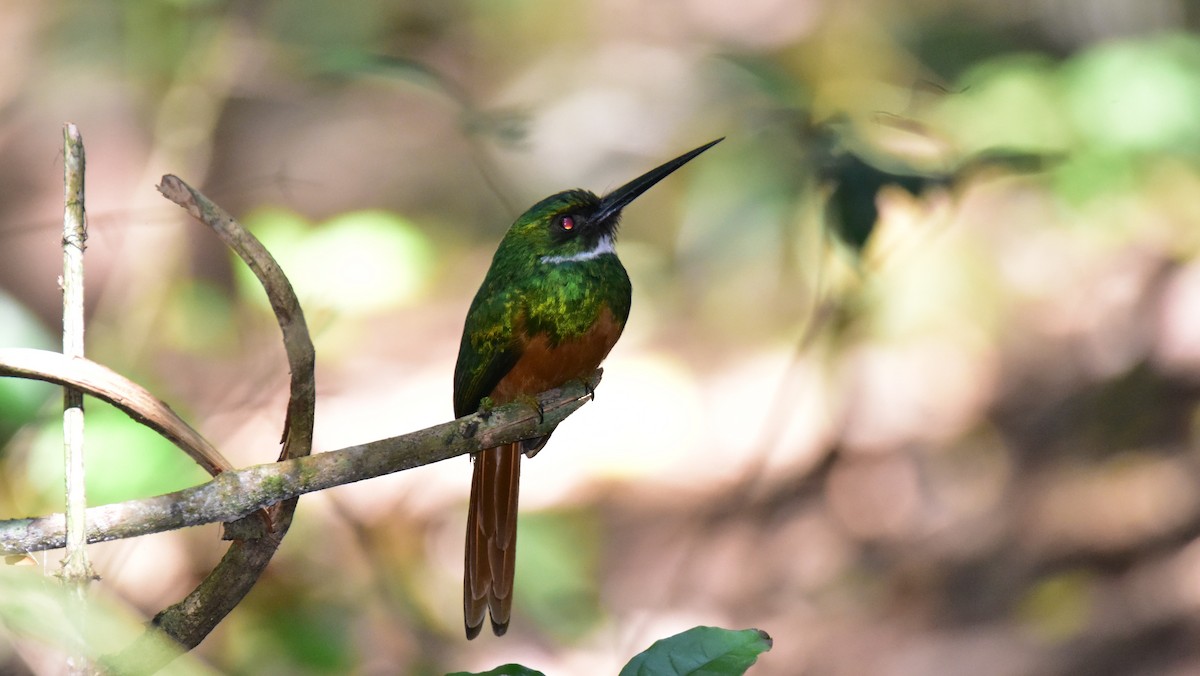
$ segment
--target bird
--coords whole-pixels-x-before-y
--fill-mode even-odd
[[[503,237],[466,316],[454,374],[453,406],[457,419],[489,406],[534,399],[537,394],[592,375],[618,340],[629,315],[632,296],[631,282],[616,254],[614,243],[623,209],[652,186],[722,140],[723,136],[658,166],[601,197],[584,189],[565,190],[539,201],[518,217]],[[479,635],[487,615],[495,636],[503,636],[510,624],[515,570],[519,478],[521,455],[532,458],[548,442],[550,434],[474,453],[465,548],[464,583],[464,624],[468,641]]]

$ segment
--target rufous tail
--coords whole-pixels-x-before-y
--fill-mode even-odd
[[[520,459],[519,444],[508,444],[479,452],[475,457],[466,535],[464,582],[464,621],[467,639],[472,639],[480,633],[486,615],[490,614],[492,629],[496,636],[504,635],[510,623],[515,565]]]

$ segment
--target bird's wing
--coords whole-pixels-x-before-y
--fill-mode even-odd
[[[462,417],[478,410],[481,400],[488,395],[519,360],[522,348],[515,338],[514,325],[518,311],[508,296],[487,294],[482,287],[470,308],[465,324],[454,376],[454,408],[456,417]]]

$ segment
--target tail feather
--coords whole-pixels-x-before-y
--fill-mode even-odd
[[[464,576],[464,620],[467,639],[474,639],[480,632],[487,612],[487,597],[491,584],[491,568],[487,558],[488,547],[483,532],[479,525],[479,513],[482,468],[482,456],[475,463],[470,499],[466,537]]]
[[[497,636],[505,634],[510,620],[515,563],[520,459],[519,444],[508,444],[480,452],[475,459],[467,527],[464,575],[464,616],[467,639],[473,638],[479,634],[486,615],[490,614],[492,629]]]

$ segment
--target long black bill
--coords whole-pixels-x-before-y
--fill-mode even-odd
[[[595,222],[602,223],[618,214],[623,208],[654,185],[700,154],[723,140],[723,137],[688,152],[638,177],[605,195],[601,200],[599,210],[591,217]]]

